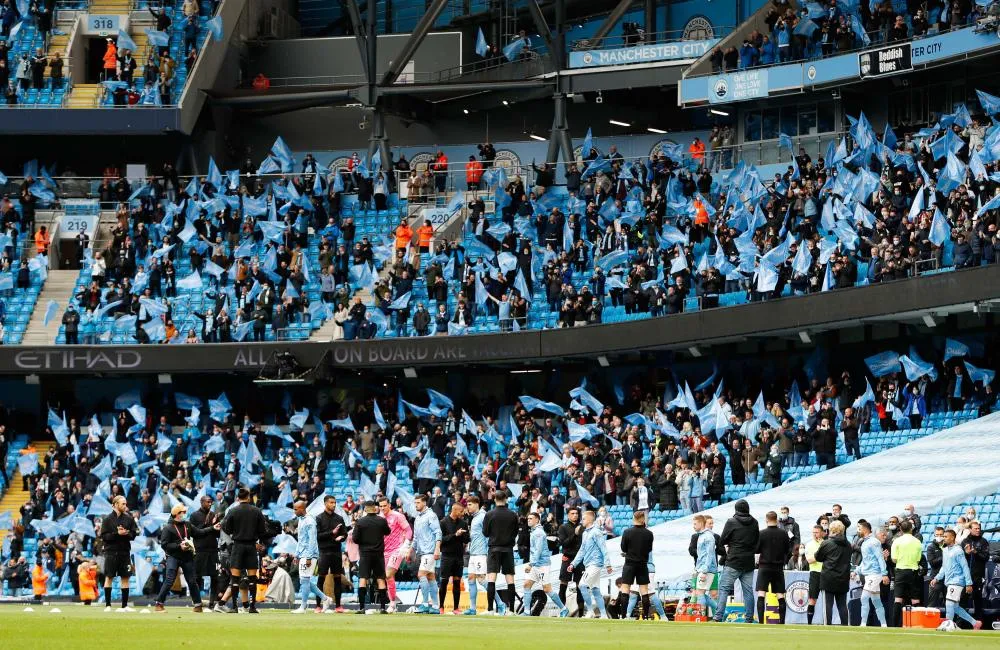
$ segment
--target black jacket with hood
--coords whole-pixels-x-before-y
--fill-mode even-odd
[[[850,543],[844,535],[831,536],[822,542],[815,554],[816,560],[822,562],[821,578],[820,582],[822,590],[834,593],[847,593],[849,589],[851,555],[852,551]]]
[[[757,520],[749,514],[749,507],[747,502],[741,499],[735,503],[735,515],[727,521],[721,535],[721,543],[726,546],[727,554],[725,566],[740,571],[753,571],[755,567],[755,558],[759,537],[759,525]]]

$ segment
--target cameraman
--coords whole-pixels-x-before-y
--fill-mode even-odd
[[[171,509],[171,521],[164,525],[160,533],[160,544],[167,556],[165,578],[155,602],[154,611],[158,613],[166,612],[164,603],[179,571],[183,571],[194,606],[193,610],[196,614],[202,612],[202,604],[195,564],[195,550],[194,535],[208,535],[221,528],[221,523],[215,523],[207,533],[185,521],[188,509],[183,505],[178,504]]]
[[[484,170],[492,167],[496,156],[496,151],[493,145],[489,142],[477,145],[482,164]]]

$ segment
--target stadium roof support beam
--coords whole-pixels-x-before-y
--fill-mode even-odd
[[[562,93],[553,94],[554,116],[547,151],[546,162],[550,164],[557,164],[560,152],[567,163],[573,160],[571,139],[570,141],[566,111],[566,95]]]
[[[591,41],[596,42],[606,37],[611,30],[624,15],[633,3],[633,0],[620,0],[604,21],[590,38]]]
[[[434,0],[427,11],[421,18],[399,53],[383,77],[382,84],[386,86],[394,84],[398,78],[406,64],[414,54],[447,4],[449,0]]]
[[[365,70],[367,79],[369,70],[368,47],[366,36],[366,32],[361,20],[360,11],[356,0],[346,0],[347,11],[355,36],[358,47],[362,68]]]
[[[296,102],[309,102],[309,106],[333,105],[342,102],[357,102],[358,100],[355,94],[349,90],[336,90],[334,91],[319,91],[295,93],[284,93],[253,95],[232,97],[213,97],[212,101],[215,105],[256,107],[277,104],[290,104]]]
[[[541,9],[538,4],[537,0],[527,0],[528,8],[535,25],[544,41],[547,47],[548,51],[556,56],[555,64],[557,69],[561,69],[561,51],[558,50],[552,38],[550,29]]]

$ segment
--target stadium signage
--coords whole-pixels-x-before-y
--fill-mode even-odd
[[[768,83],[769,71],[765,68],[737,73],[718,75],[709,78],[709,91],[708,102],[713,103],[726,103],[740,101],[768,96],[769,88]]]
[[[708,39],[649,45],[641,45],[619,48],[577,51],[570,52],[569,68],[581,68],[681,60],[700,58],[716,44],[719,39]]]
[[[870,51],[859,54],[859,70],[861,78],[869,78],[909,71],[913,69],[910,43],[902,43],[897,45]]]
[[[84,350],[68,348],[66,349],[30,350],[16,352],[14,359],[16,367],[23,370],[130,370],[139,368],[143,363],[143,356],[140,352],[132,350],[117,350],[113,348]]]

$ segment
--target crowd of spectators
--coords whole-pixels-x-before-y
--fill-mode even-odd
[[[895,2],[891,0],[848,2],[834,0],[801,3],[797,11],[781,0],[773,0],[765,16],[766,32],[754,30],[744,36],[742,47],[714,48],[710,57],[713,72],[727,71],[828,56],[857,49],[878,43],[899,41],[960,28],[973,23],[983,12],[983,7],[969,0],[958,0],[948,3],[937,0],[929,2]]]

